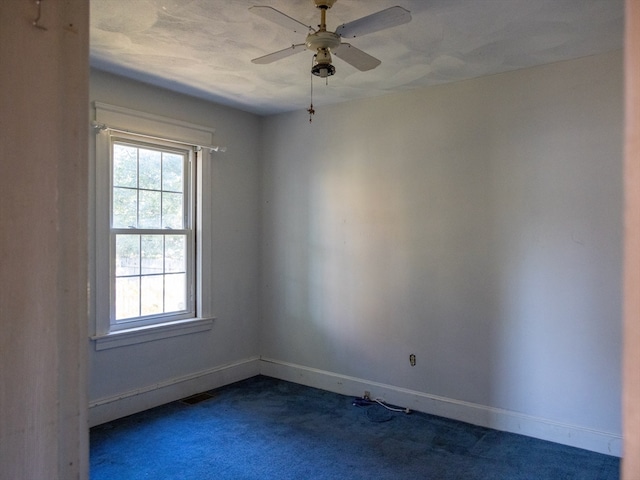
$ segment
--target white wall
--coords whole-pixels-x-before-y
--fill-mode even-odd
[[[90,79],[90,100],[102,102],[214,128],[216,144],[227,146],[227,153],[214,154],[212,204],[205,207],[213,222],[213,290],[204,294],[213,297],[215,320],[211,331],[99,351],[90,346],[90,421],[95,424],[259,373],[256,361],[258,353],[258,232],[259,178],[258,171],[260,120],[257,116],[162,90],[98,71],[92,71]],[[95,138],[91,138],[90,153],[93,162]],[[95,303],[91,303],[92,317],[95,312]],[[95,271],[91,271],[91,278],[95,280]]]
[[[79,0],[45,3],[39,29],[32,25],[37,13],[34,2],[10,0],[2,2],[0,17],[0,63],[2,67],[0,95],[0,461],[0,479],[44,479],[59,480],[88,478],[88,434],[86,426],[87,250],[86,245],[87,149],[88,47],[89,3]]]
[[[265,118],[262,141],[262,310],[260,351],[271,366],[266,372],[340,391],[367,387],[401,399],[412,399],[421,409],[619,455],[620,423],[622,176],[622,64],[619,52],[384,97],[319,108],[311,125],[304,111]],[[417,366],[409,366],[410,353],[417,355]]]

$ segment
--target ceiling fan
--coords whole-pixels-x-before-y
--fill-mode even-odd
[[[336,0],[314,0],[315,5],[321,12],[321,21],[317,30],[271,7],[265,6],[255,6],[248,8],[252,13],[286,28],[291,29],[296,33],[307,32],[305,42],[253,59],[254,64],[268,64],[308,49],[315,53],[311,73],[322,78],[326,78],[335,74],[336,70],[332,63],[332,53],[361,71],[367,71],[375,68],[380,65],[381,61],[348,43],[342,41],[343,38],[354,38],[406,23],[412,19],[409,11],[399,6],[392,7],[339,26],[334,32],[328,31],[326,27],[326,12],[335,4]]]

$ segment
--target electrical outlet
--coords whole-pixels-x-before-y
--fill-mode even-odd
[[[409,358],[411,367],[416,365],[416,355],[414,354],[410,354]]]

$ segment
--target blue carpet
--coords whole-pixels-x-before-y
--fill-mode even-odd
[[[92,428],[90,435],[91,446],[90,467],[92,480],[178,479],[199,480],[331,479],[528,480],[612,480],[620,478],[618,458],[415,412],[408,414],[391,412],[378,405],[355,405],[353,398],[266,377],[259,376],[209,392],[212,397],[193,405],[175,402]]]

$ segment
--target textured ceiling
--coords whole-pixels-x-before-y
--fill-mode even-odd
[[[327,14],[327,27],[331,32],[339,25],[395,5],[411,10],[412,19],[410,23],[349,40],[351,44],[380,59],[383,63],[374,70],[362,72],[334,57],[337,73],[327,81],[314,77],[314,107],[327,104],[460,80],[615,50],[622,47],[624,0],[339,0]],[[317,26],[321,15],[310,0],[91,0],[91,64],[96,68],[259,114],[269,114],[309,108],[311,52],[306,51],[267,65],[252,64],[251,59],[303,42],[305,34],[296,33],[250,13],[248,7],[255,5],[271,6],[308,25]]]

